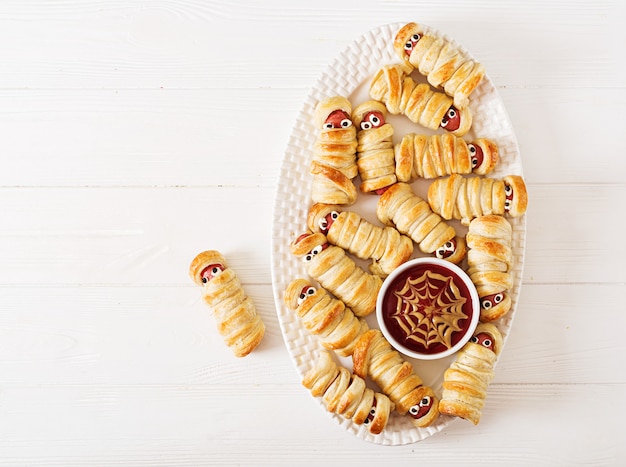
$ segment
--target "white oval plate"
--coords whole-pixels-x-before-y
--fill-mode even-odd
[[[322,349],[316,336],[310,334],[297,317],[283,302],[283,294],[290,282],[299,277],[308,278],[302,261],[291,254],[290,243],[299,235],[307,230],[306,219],[308,210],[312,204],[310,196],[312,177],[309,172],[313,146],[318,134],[313,125],[314,108],[321,99],[335,95],[347,96],[354,107],[369,99],[368,90],[371,77],[382,65],[400,62],[393,50],[393,40],[397,32],[405,23],[396,23],[383,26],[370,31],[349,45],[329,66],[309,92],[292,130],[280,171],[274,206],[272,241],[272,276],[274,297],[279,321],[288,351],[301,378],[312,367],[318,351]],[[487,75],[470,97],[470,107],[473,113],[472,129],[464,138],[468,141],[478,137],[492,138],[499,146],[500,161],[490,177],[499,178],[509,174],[523,175],[518,145],[509,117],[494,85]],[[385,430],[379,435],[371,435],[364,426],[359,426],[339,415],[329,413],[318,398],[321,409],[344,428],[361,439],[384,445],[400,445],[420,441],[440,431],[450,424],[455,418],[443,415],[429,428],[416,428],[407,417],[393,413]],[[526,215],[519,218],[508,218],[513,228],[513,250],[515,263],[512,272],[514,285],[510,292],[512,303],[511,311],[495,323],[501,331],[505,342],[513,320],[520,292],[523,268],[526,227]],[[447,359],[423,362],[404,357],[414,365],[415,372],[440,396],[443,373],[453,360],[454,356]],[[356,204],[345,208],[358,212],[370,222],[380,225],[375,214],[377,195],[360,193]],[[389,115],[388,120],[394,127],[394,145],[408,132],[428,134],[434,133],[411,122],[406,117]],[[420,180],[412,184],[416,193],[425,199],[429,181]],[[462,46],[446,35],[425,25],[425,32],[445,38],[471,56]],[[366,319],[371,328],[378,328],[374,313]],[[468,229],[453,221],[459,235],[464,235]],[[352,368],[350,359],[338,359],[348,369]],[[425,256],[416,248],[413,257]],[[360,183],[357,177],[354,184],[358,187]],[[416,80],[426,80],[414,74]]]

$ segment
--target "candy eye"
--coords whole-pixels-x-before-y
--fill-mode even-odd
[[[478,337],[476,336],[472,336],[470,340],[470,342],[474,343],[478,343]]]
[[[512,204],[510,199],[506,199],[505,202],[504,207],[506,211],[509,211],[511,207]]]
[[[362,122],[361,122],[360,126],[362,130],[368,130],[372,128],[372,124],[370,122],[364,121]]]
[[[506,184],[505,185],[504,190],[506,195],[509,196],[513,194],[513,190],[511,186]]]
[[[310,286],[305,290],[302,291],[298,298],[297,303],[299,305],[307,298],[312,295],[317,291],[314,287]]]
[[[372,114],[369,118],[369,120],[373,126],[378,126],[381,122],[379,118],[374,114]]]
[[[492,346],[492,341],[489,339],[487,338],[483,340],[482,344],[484,347],[488,347],[488,348]]]
[[[503,299],[503,294],[496,294],[493,299],[493,300],[496,304],[500,303]]]
[[[409,41],[405,43],[404,48],[405,51],[411,51],[413,48],[413,43],[410,41]]]
[[[339,212],[335,211],[332,211],[331,214],[331,218],[332,220],[336,220],[339,216]]]
[[[341,127],[344,128],[349,128],[351,125],[352,127],[352,121],[349,119],[343,119],[341,122]]]
[[[318,225],[320,229],[322,232],[326,232],[328,227],[328,220],[327,222],[326,218],[321,218],[318,223]]]
[[[431,404],[431,400],[430,396],[426,396],[420,401],[419,406],[421,407],[425,407],[430,405]]]
[[[446,114],[449,119],[452,119],[456,117],[456,111],[455,109],[451,107]]]
[[[481,301],[481,307],[486,310],[489,310],[492,306],[492,302],[488,299],[486,299]]]
[[[415,405],[417,406],[413,406],[409,409],[409,413],[414,416],[418,414],[419,410],[419,406]]]
[[[331,129],[333,128],[333,124],[329,122],[325,123],[324,122],[323,129]]]
[[[417,33],[413,35],[412,34],[411,41],[414,43],[419,41],[421,37],[421,35]]]
[[[470,153],[472,155],[476,153],[476,147],[472,144],[468,144],[468,149]]]

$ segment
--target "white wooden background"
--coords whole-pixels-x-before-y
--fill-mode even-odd
[[[0,466],[160,465],[486,465],[625,465],[626,455],[622,430],[626,406],[625,284],[626,114],[626,8],[621,0],[339,1],[294,2],[285,0],[253,2],[178,0],[0,0]],[[518,312],[478,427],[460,420],[445,431],[419,443],[395,447],[377,446],[355,438],[329,418],[302,386],[286,350],[274,308],[270,270],[271,225],[274,193],[286,141],[306,93],[330,61],[357,37],[378,25],[419,20],[451,35],[484,64],[507,107],[519,141],[530,198],[524,278]],[[212,317],[186,271],[197,251],[218,248],[229,258],[268,327],[263,344],[248,358],[237,360],[221,342]]]

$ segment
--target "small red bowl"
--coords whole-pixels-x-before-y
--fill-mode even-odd
[[[384,281],[377,298],[376,315],[382,333],[396,350],[410,357],[425,360],[432,360],[446,357],[458,351],[471,337],[478,323],[480,312],[480,301],[475,287],[467,274],[458,266],[450,262],[436,258],[416,258],[403,264],[393,271]]]

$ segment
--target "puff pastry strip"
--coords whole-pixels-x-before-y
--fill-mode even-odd
[[[443,88],[446,94],[454,98],[454,103],[459,109],[468,106],[469,96],[481,82],[485,74],[484,67],[479,63],[473,60],[450,42],[442,38],[427,34],[422,27],[415,23],[411,22],[402,27],[394,38],[394,50],[400,59],[418,69],[421,74],[425,76],[431,85],[437,88]]]
[[[428,201],[433,211],[447,220],[452,219],[459,219],[463,225],[469,225],[470,220],[476,217],[493,214],[500,215],[508,214],[512,217],[518,217],[525,213],[527,205],[527,191],[523,177],[516,175],[509,175],[500,180],[486,177],[464,177],[458,174],[453,174],[448,177],[437,179],[432,182],[428,190]]]
[[[399,143],[394,146],[395,171],[398,181],[405,182],[411,182],[419,178],[431,179],[456,173],[461,174],[473,173],[483,175],[490,173],[494,168],[499,158],[497,145],[491,140],[484,138],[480,138],[468,143],[463,139],[448,133],[431,135],[410,133],[405,135]]]
[[[411,238],[418,246],[421,251],[428,254],[434,253],[438,258],[445,259],[453,263],[457,264],[465,257],[466,249],[464,237],[457,236],[454,228],[446,223],[440,216],[432,211],[427,202],[415,194],[408,183],[398,182],[390,187],[380,195],[376,210],[377,217],[383,224],[394,226],[400,232]]]
[[[488,386],[493,379],[495,362],[502,347],[503,340],[500,331],[491,323],[480,323],[477,327],[472,338],[457,354],[456,359],[444,373],[443,391],[439,406],[440,413],[460,417],[470,421],[475,425],[479,423],[486,398]]]
[[[369,274],[359,267],[346,253],[342,248],[329,244],[325,234],[307,232],[296,239],[291,245],[291,252],[296,256],[303,257],[308,275],[318,281],[323,287],[345,303],[357,316],[362,317],[370,314],[375,310],[377,295],[382,283],[382,279],[376,275]]]
[[[343,302],[333,297],[323,288],[316,288],[307,279],[297,278],[289,284],[284,293],[284,301],[288,308],[295,312],[302,321],[307,330],[320,338],[321,345],[328,350],[332,350],[342,357],[350,356],[359,337],[369,329],[366,321],[356,316],[351,309],[346,307]]]
[[[511,299],[508,293],[513,284],[513,279],[509,272],[513,262],[512,243],[512,228],[510,224],[504,217],[495,215],[476,217],[470,222],[466,239],[468,250],[468,275],[476,287],[481,303],[480,320],[484,322],[493,321],[505,315],[511,309]]]
[[[386,121],[387,115],[387,109],[381,102],[369,100],[356,107],[352,114],[352,120],[357,129],[357,164],[361,180],[360,190],[369,193],[388,186],[396,182],[393,144],[392,139],[395,129]]]
[[[444,93],[435,91],[426,83],[417,83],[408,75],[413,69],[405,64],[396,64],[382,67],[374,76],[370,84],[369,94],[372,99],[383,102],[392,115],[402,114],[406,116],[413,122],[433,130],[441,128],[457,136],[462,136],[468,132],[472,123],[472,114],[468,106],[458,110],[454,105],[452,99]]]
[[[357,191],[352,179],[358,174],[358,168],[356,164],[356,130],[352,124],[351,115],[352,106],[347,98],[340,96],[333,96],[319,102],[316,107],[314,117],[315,126],[320,131],[314,145],[310,172],[313,176],[312,189],[312,199],[316,202],[351,205],[356,201]]]
[[[413,241],[390,226],[382,227],[375,225],[364,219],[357,212],[342,210],[339,205],[332,205],[317,203],[310,208],[307,219],[308,226],[311,231],[323,233],[331,244],[338,246],[359,258],[372,261],[369,267],[370,273],[385,277],[401,264],[407,261],[413,253]]]
[[[432,389],[424,385],[420,377],[415,374],[411,364],[403,359],[399,352],[394,350],[379,330],[371,329],[362,336],[357,343],[352,356],[354,373],[362,378],[370,377],[390,399],[395,405],[396,411],[403,415],[407,413],[411,416],[413,424],[418,427],[425,427],[431,425],[439,415],[438,401]]]
[[[209,250],[200,253],[192,260],[189,270],[190,275],[194,282],[202,287],[202,295],[204,300],[212,309],[217,322],[217,327],[226,344],[238,358],[247,355],[255,349],[261,341],[265,332],[265,325],[258,314],[252,301],[245,293],[237,276],[233,270],[227,266],[224,256],[216,250]]]
[[[321,351],[314,365],[304,376],[302,383],[311,393],[315,397],[321,397],[328,411],[341,415],[345,418],[350,419],[357,425],[366,425],[371,434],[380,434],[388,423],[390,412],[394,409],[394,405],[386,395],[374,391],[366,386],[364,379],[351,373],[344,367],[336,364],[328,352]]]

